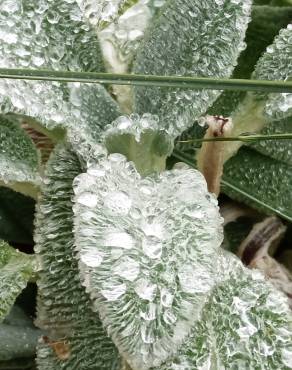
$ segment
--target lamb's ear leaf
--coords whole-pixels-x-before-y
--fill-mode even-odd
[[[174,370],[180,367],[186,369],[209,368],[236,368],[240,369],[257,368],[264,362],[269,368],[275,370],[280,368],[291,369],[292,333],[292,315],[286,297],[269,283],[264,278],[259,272],[245,268],[237,257],[230,253],[223,251],[217,255],[217,268],[212,272],[216,274],[217,283],[202,312],[201,319],[193,329],[186,341],[182,344],[178,352],[173,358],[154,370]],[[274,348],[268,352],[267,348]],[[254,348],[258,349],[255,354]]]
[[[69,145],[59,144],[55,149],[48,162],[42,189],[42,196],[37,208],[35,237],[37,258],[40,267],[38,283],[39,287],[37,324],[46,331],[48,338],[39,345],[37,362],[39,370],[56,370],[65,365],[69,369],[85,368],[92,369],[118,369],[119,358],[116,349],[103,330],[98,315],[92,311],[90,300],[80,282],[74,248],[72,199],[73,195],[72,183],[75,177],[82,172],[80,161]],[[58,341],[63,349],[63,359],[57,356],[50,343]]]
[[[36,265],[34,256],[22,253],[10,246],[5,241],[0,241],[0,289],[1,293],[0,302],[0,323],[9,312],[17,297],[26,286],[28,282],[33,276],[36,269]]]
[[[162,9],[159,16],[148,30],[137,56],[134,66],[134,73],[161,75],[176,75],[210,77],[228,77],[232,72],[240,51],[245,47],[243,41],[251,10],[251,1],[237,1],[225,0],[219,3],[214,1],[199,1],[169,0]],[[211,91],[162,88],[156,87],[136,87],[135,92],[135,110],[140,114],[147,112],[158,115],[163,124],[162,128],[168,129],[173,137],[178,136],[182,131],[191,126],[196,118],[202,115],[218,96],[219,92]]]
[[[292,65],[291,61],[292,49],[292,24],[288,24],[287,28],[281,30],[279,34],[275,39],[272,45],[269,45],[264,55],[259,59],[252,77],[255,79],[274,80],[287,80],[292,78]],[[292,112],[292,93],[274,94],[268,94],[258,93],[254,95],[256,99],[264,99],[264,112],[270,120],[275,120],[291,116]]]
[[[150,114],[145,114],[141,116],[135,114],[128,116],[121,116],[110,125],[104,133],[105,141],[105,145],[109,153],[120,153],[126,156],[129,161],[133,161],[139,173],[144,176],[148,175],[154,172],[160,172],[165,170],[167,156],[171,154],[173,147],[173,141],[169,135],[164,130],[160,130],[160,125],[157,116],[153,116]]]
[[[208,193],[205,179],[200,172],[190,168],[178,169],[142,178],[132,163],[127,161],[125,157],[115,153],[99,161],[75,179],[74,185],[75,195],[75,239],[78,252],[80,275],[91,296],[94,306],[98,311],[105,327],[123,356],[133,369],[146,370],[158,365],[177,352],[178,348],[188,335],[192,327],[200,318],[201,311],[214,283],[211,273],[218,249],[222,241],[222,219],[219,214],[215,197]]]
[[[292,166],[291,155],[292,145],[290,140],[270,140],[253,143],[249,147],[245,146],[240,149],[237,154],[226,162],[224,167],[223,186],[222,190],[227,194],[233,198],[241,201],[259,210],[269,214],[276,214],[289,220],[292,220],[292,201],[290,188],[292,184]],[[290,117],[283,120],[270,122],[261,132],[263,134],[286,133],[292,132],[292,118]]]
[[[211,328],[210,335],[216,345],[215,352],[216,363],[228,368],[232,363],[235,368],[259,368],[264,362],[268,369],[292,368],[291,358],[292,348],[292,317],[287,298],[267,281],[259,271],[252,271],[242,266],[241,262],[231,254],[226,253],[221,259],[222,264],[226,269],[224,281],[215,288],[206,308],[207,325]],[[274,348],[271,352],[266,348]],[[260,349],[255,352],[255,348]]]
[[[32,196],[32,197],[36,196],[38,184],[40,180],[38,171],[40,163],[40,156],[32,140],[19,125],[16,121],[4,115],[0,115],[0,185],[9,187],[26,195]]]
[[[238,64],[235,68],[231,77],[241,79],[239,78],[249,79],[253,71],[258,60],[265,51],[268,46],[272,44],[274,39],[278,34],[281,29],[286,27],[291,22],[292,16],[292,7],[287,7],[257,6],[253,6],[252,11],[252,19],[248,27],[246,34],[246,39],[247,47],[241,54],[238,60]],[[240,101],[246,96],[246,92],[230,91],[224,91],[208,111],[208,114],[215,115],[222,115],[227,117],[231,115],[235,110]]]
[[[10,12],[10,3],[6,1],[0,3],[0,17],[1,29],[6,34],[1,43],[0,50],[1,67],[14,68],[43,68],[56,70],[83,71],[104,71],[104,67],[98,40],[95,30],[82,21],[82,12],[76,3],[72,1],[52,1],[45,5],[36,0],[29,3],[23,0],[17,0],[13,6],[14,11]],[[42,125],[47,129],[52,130],[52,135],[57,141],[63,137],[65,129],[73,130],[72,134],[85,136],[94,129],[96,133],[104,123],[96,113],[94,100],[104,98],[108,104],[113,104],[110,97],[103,87],[97,85],[79,84],[72,83],[64,84],[57,82],[31,81],[1,79],[0,84],[0,107],[2,113],[11,113],[29,117],[26,122],[32,123],[36,130]],[[81,146],[76,144],[76,148]]]

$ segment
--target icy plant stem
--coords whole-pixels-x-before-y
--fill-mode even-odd
[[[208,190],[218,196],[220,192],[220,181],[223,173],[224,153],[225,149],[225,145],[224,141],[207,141],[203,143],[202,147],[199,152],[197,158],[198,168],[203,174],[207,182]],[[226,118],[215,116],[214,117],[208,116],[206,121],[209,127],[205,135],[204,139],[222,138],[226,136],[230,133],[232,126],[231,121]]]

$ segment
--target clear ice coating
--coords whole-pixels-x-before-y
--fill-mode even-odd
[[[10,311],[17,297],[26,286],[28,281],[32,276],[35,271],[35,264],[34,257],[22,253],[10,246],[2,240],[0,240],[0,324]]]
[[[38,351],[37,360],[39,370],[70,370],[74,369],[103,370],[119,370],[119,358],[116,348],[104,331],[99,317],[92,311],[90,299],[81,285],[78,273],[78,266],[75,258],[74,245],[72,201],[73,192],[72,187],[73,178],[82,172],[82,170],[78,159],[70,147],[59,145],[49,160],[42,188],[41,200],[38,204],[36,218],[35,249],[39,266],[38,277],[38,290],[37,323],[46,333],[51,341],[66,341],[70,355],[66,361],[59,359],[52,347],[45,343],[40,343]],[[93,260],[91,254],[91,264],[96,266],[98,263],[96,255]]]
[[[82,19],[82,12],[74,0],[64,0],[60,1],[50,0],[34,0],[29,2],[25,0],[3,0],[0,4],[0,66],[10,68],[25,68],[79,71],[104,71],[103,62],[96,32],[86,23]],[[69,129],[69,136],[77,152],[87,146],[93,146],[101,127],[109,123],[119,115],[117,107],[102,86],[72,83],[67,85],[57,82],[50,82],[28,81],[1,79],[0,84],[0,105],[1,113],[13,113],[31,117],[50,129],[61,127]]]
[[[245,31],[250,18],[251,0],[226,0],[222,1],[208,0],[201,1],[169,0],[162,9],[159,17],[149,29],[138,52],[134,65],[134,72],[141,74],[211,77],[229,77],[236,64],[238,55],[245,48],[244,39]],[[162,127],[168,130],[174,138],[192,125],[195,119],[201,116],[218,96],[219,91],[149,87],[140,87],[135,87],[135,112],[140,113],[148,112],[158,115],[162,123]]]
[[[126,156],[128,160],[134,161],[136,168],[140,174],[145,176],[154,172],[160,172],[164,170],[166,165],[166,159],[171,153],[173,149],[173,140],[166,130],[162,129],[158,116],[147,113],[140,115],[134,113],[129,116],[120,116],[113,122],[107,126],[103,134],[105,145],[109,153],[120,153]]]
[[[40,180],[38,175],[39,157],[35,146],[29,137],[19,126],[18,122],[13,119],[3,115],[0,115],[0,183],[6,185],[13,184],[16,182],[38,184]]]
[[[127,71],[134,56],[143,39],[145,31],[147,28],[153,17],[163,4],[164,4],[165,0],[160,1],[146,0],[135,1],[134,5],[127,7],[124,11],[105,27],[99,30],[99,38],[104,57],[112,72],[121,73],[127,72]]]
[[[89,20],[92,25],[100,27],[103,22],[112,22],[119,14],[119,12],[123,6],[127,4],[128,0],[76,0],[77,3],[82,11],[85,18]]]
[[[142,178],[137,172],[132,162],[128,162],[122,154],[113,154],[88,168],[87,172],[74,179],[75,204],[73,209],[75,214],[75,239],[78,252],[81,276],[106,329],[125,358],[133,369],[147,369],[153,366],[158,366],[177,351],[180,344],[185,340],[194,324],[199,318],[203,307],[215,281],[212,275],[218,249],[222,241],[222,220],[218,212],[217,201],[207,190],[206,183],[202,175],[194,169],[173,170]]]
[[[142,114],[144,115],[139,115],[134,113],[129,116],[120,116],[109,125],[106,127],[106,131],[104,133],[105,138],[112,136],[116,136],[125,134],[129,134],[134,136],[136,141],[139,142],[141,138],[141,136],[146,130],[157,131],[161,129],[158,115],[154,115],[147,113]]]
[[[213,290],[202,313],[201,319],[193,328],[192,332],[174,357],[160,366],[152,370],[190,370],[223,369],[228,370],[235,369],[239,370],[248,369],[263,369],[275,370],[292,368],[292,334],[291,315],[286,297],[275,289],[271,284],[266,282],[263,276],[258,271],[246,269],[237,258],[231,254],[223,252],[217,254],[217,262],[216,277],[218,284]]]
[[[289,24],[286,29],[282,29],[279,34],[275,39],[272,45],[268,46],[266,53],[259,59],[252,77],[256,79],[273,80],[282,80],[284,81],[292,79],[292,65],[291,61],[292,57],[292,24]],[[265,112],[270,119],[275,120],[291,116],[292,114],[292,93],[272,94],[268,94],[258,93],[255,95],[266,99]]]

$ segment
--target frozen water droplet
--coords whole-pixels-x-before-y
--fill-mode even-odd
[[[108,229],[104,231],[103,241],[103,245],[107,247],[114,247],[126,249],[131,249],[135,245],[135,241],[129,233],[122,231],[118,229]]]
[[[165,311],[163,315],[163,318],[166,323],[170,325],[174,324],[177,320],[177,318],[174,313],[170,310],[169,309]]]
[[[119,284],[121,285],[116,285],[108,286],[107,289],[103,289],[101,290],[101,294],[109,301],[115,301],[119,299],[126,291],[126,284]]]
[[[141,326],[141,335],[143,342],[149,344],[154,342],[155,338],[154,336],[152,327],[147,325],[146,323],[142,323]]]
[[[156,295],[157,287],[157,285],[156,284],[152,284],[151,282],[144,278],[142,278],[135,282],[134,289],[135,291],[140,298],[147,300],[151,302],[153,301]]]
[[[132,203],[131,199],[129,197],[125,192],[117,191],[115,192],[109,193],[105,196],[104,200],[104,204],[110,212],[116,215],[123,215],[123,216],[127,215],[131,207]]]
[[[149,237],[145,237],[142,242],[142,247],[144,252],[149,258],[153,259],[157,259],[161,257],[162,253],[162,248],[163,246],[161,240],[160,240],[154,236],[147,236]]]
[[[98,203],[98,196],[95,194],[89,192],[85,192],[85,193],[80,194],[76,199],[77,202],[85,206],[92,208],[96,207]]]
[[[133,282],[138,276],[140,271],[140,266],[138,262],[137,262],[133,259],[129,257],[125,257],[118,260],[118,261],[113,267],[113,273],[125,279]]]
[[[88,249],[84,251],[80,254],[80,258],[83,263],[88,266],[93,268],[98,267],[101,263],[103,259],[102,253],[94,248],[88,248]]]

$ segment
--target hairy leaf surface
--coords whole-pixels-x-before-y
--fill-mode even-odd
[[[267,48],[266,52],[259,60],[254,71],[253,78],[257,79],[276,80],[286,80],[292,78],[292,65],[291,61],[292,55],[292,23],[287,26],[286,29],[281,30],[279,34],[275,39],[272,45]],[[265,114],[271,119],[281,119],[292,115],[292,94],[288,93],[282,94],[269,94],[267,97],[262,94],[256,94],[257,96],[266,98],[265,107]]]
[[[12,119],[2,115],[0,115],[0,184],[6,186],[10,187],[27,195],[34,195],[36,192],[36,188],[40,181],[39,175],[38,173],[40,162],[39,154],[34,144],[28,135],[20,128],[18,123]]]
[[[0,300],[0,323],[9,312],[15,300],[20,293],[26,286],[29,279],[33,276],[36,267],[34,257],[27,255],[16,250],[3,241],[0,241],[0,293],[1,291]]]
[[[214,283],[209,277],[213,259],[222,241],[222,228],[216,200],[207,190],[206,183],[203,177],[198,171],[191,169],[167,171],[143,178],[137,172],[134,166],[119,154],[113,154],[89,168],[87,173],[79,176],[75,181],[75,237],[79,258],[81,275],[106,328],[126,360],[135,369],[146,369],[159,364],[177,351],[178,347],[186,338],[195,322],[199,319],[202,308]]]
[[[82,13],[75,1],[38,1],[16,0],[12,7],[10,1],[6,0],[0,4],[1,42],[0,47],[1,67],[16,68],[50,68],[56,70],[83,71],[103,71],[104,68],[96,32],[88,25],[82,21]],[[96,134],[104,123],[99,112],[101,108],[109,115],[109,122],[117,116],[111,117],[112,111],[117,109],[114,103],[103,87],[96,85],[64,84],[57,82],[47,82],[12,80],[0,80],[0,107],[2,113],[12,113],[27,116],[43,125],[50,130],[60,127],[69,129],[69,135],[76,151],[81,150],[86,137],[93,142],[96,138]],[[58,138],[63,135],[61,130],[55,132]],[[33,122],[34,127],[38,127],[37,123]],[[81,138],[76,143],[76,137]]]
[[[291,369],[292,331],[292,318],[286,297],[265,281],[263,276],[258,272],[252,271],[244,267],[236,257],[228,253],[218,253],[217,268],[214,272],[218,282],[202,314],[201,321],[197,324],[185,343],[181,346],[180,350],[174,358],[155,370],[176,370],[181,368],[185,370],[202,369],[255,369],[259,368],[275,370],[280,369]]]
[[[73,234],[73,215],[71,199],[73,195],[72,184],[74,177],[82,172],[79,160],[71,150],[65,146],[58,146],[49,162],[42,190],[41,202],[38,206],[35,241],[36,241],[36,251],[41,270],[39,274],[39,282],[38,317],[37,321],[39,326],[47,331],[48,339],[40,345],[38,353],[38,365],[40,370],[48,369],[53,370],[65,369],[70,370],[78,368],[92,370],[114,370],[118,368],[118,357],[116,349],[103,330],[98,315],[91,310],[91,303],[80,282],[78,274],[78,269],[73,248],[74,241]],[[63,356],[53,349],[55,341],[63,347]]]
[[[159,17],[149,29],[137,57],[134,67],[134,72],[144,74],[190,76],[213,77],[230,77],[240,51],[246,46],[243,41],[249,18],[251,7],[251,1],[226,0],[222,1],[196,1],[188,2],[181,0],[172,0],[167,2],[162,9]],[[204,113],[219,95],[218,91],[203,91],[179,89],[136,87],[135,92],[135,110],[140,114],[147,112],[158,115],[163,125],[173,137],[177,136],[184,130],[192,125],[194,120]]]

